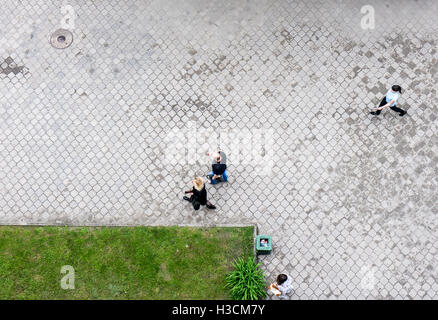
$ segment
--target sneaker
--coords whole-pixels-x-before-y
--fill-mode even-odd
[[[404,112],[399,114],[400,117],[402,117],[407,113],[405,110]]]
[[[376,112],[370,112],[371,115],[377,115]]]
[[[190,201],[190,198],[186,196],[184,196],[183,199],[187,201]]]

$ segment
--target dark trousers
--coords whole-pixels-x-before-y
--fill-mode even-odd
[[[390,109],[396,112],[400,112],[398,113],[403,114],[407,112],[395,106],[391,106],[393,107],[390,107]],[[379,106],[380,107],[381,107],[387,104],[386,99],[386,97],[384,97],[381,102]],[[381,110],[378,110],[374,113],[377,115],[379,115],[381,112]]]
[[[194,210],[199,210],[201,205],[206,205],[208,209],[213,209],[216,207],[213,205],[208,201],[203,199],[198,199],[193,196],[193,194],[186,200],[192,203]]]
[[[188,200],[188,201],[192,203],[194,210],[198,210],[200,209],[200,205],[201,205],[199,201],[193,196],[193,193]]]

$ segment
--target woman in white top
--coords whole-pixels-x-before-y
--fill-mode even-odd
[[[384,97],[376,111],[370,112],[370,114],[375,115],[379,115],[383,109],[388,107],[392,110],[396,112],[399,112],[399,116],[404,116],[407,112],[397,107],[397,101],[399,97],[402,92],[402,88],[398,85],[393,85],[391,89],[387,92],[386,96]]]

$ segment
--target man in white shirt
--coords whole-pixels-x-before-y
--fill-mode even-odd
[[[383,109],[388,107],[392,110],[399,113],[400,116],[404,116],[407,112],[397,107],[397,100],[399,99],[400,95],[402,92],[402,88],[398,85],[394,85],[387,93],[385,97],[384,97],[376,111],[370,112],[370,114],[375,115],[379,115]]]

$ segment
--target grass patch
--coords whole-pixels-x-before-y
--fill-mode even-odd
[[[252,256],[253,228],[200,228],[178,227],[22,227],[0,226],[0,299],[229,299],[229,293],[225,286],[225,276],[232,268],[232,263],[235,258]],[[75,290],[63,290],[59,284],[63,276],[60,269],[64,265],[72,265],[75,271]]]

